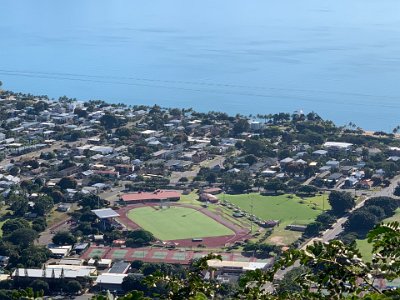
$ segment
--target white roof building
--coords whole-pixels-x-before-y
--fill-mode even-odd
[[[210,268],[221,269],[229,269],[241,271],[245,272],[246,271],[252,270],[263,269],[265,268],[270,264],[266,262],[242,262],[234,261],[220,260],[214,259],[216,260],[208,260],[208,265]]]
[[[113,147],[103,146],[94,146],[89,149],[92,151],[97,153],[104,154],[102,155],[113,153],[114,150]]]
[[[91,211],[100,219],[105,219],[118,217],[120,216],[117,212],[110,208],[105,208],[101,209],[96,209]]]
[[[57,266],[51,267],[47,266],[46,268],[42,269],[29,269],[19,268],[15,270],[12,274],[13,277],[19,277],[36,278],[40,279],[41,278],[56,278],[54,279],[64,278],[73,279],[87,277],[93,275],[93,268],[78,268],[74,269],[68,268],[60,268]]]
[[[128,276],[128,274],[110,273],[103,273],[97,277],[96,282],[98,284],[122,284],[124,278]]]
[[[331,148],[335,149],[344,150],[350,149],[353,145],[354,144],[343,142],[325,142],[323,146],[325,148]]]

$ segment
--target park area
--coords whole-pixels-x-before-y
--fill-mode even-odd
[[[372,244],[368,243],[367,239],[357,239],[356,242],[362,256],[366,261],[371,261],[372,259]],[[400,208],[398,208],[393,216],[389,218],[387,218],[382,221],[383,223],[396,222],[400,222]]]
[[[287,194],[275,196],[264,196],[257,193],[249,193],[251,194],[229,195],[227,194],[221,197],[222,200],[228,201],[240,208],[242,210],[252,214],[264,220],[280,220],[280,225],[274,231],[268,240],[275,244],[287,245],[296,240],[302,233],[296,232],[285,230],[285,227],[290,224],[306,225],[315,220],[315,218],[325,210],[329,210],[330,208],[327,195],[317,195],[317,196],[301,198],[297,196]]]
[[[201,211],[187,207],[175,206],[171,206],[168,208],[161,208],[154,206],[146,206],[130,210],[127,215],[129,219],[144,229],[152,232],[155,237],[161,240],[174,240],[194,238],[212,237],[232,235],[235,233],[232,230],[201,212]]]

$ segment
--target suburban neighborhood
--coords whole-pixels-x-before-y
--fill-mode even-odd
[[[164,274],[181,274],[197,260],[207,257],[208,267],[200,274],[204,280],[216,281],[226,287],[217,299],[224,299],[247,271],[270,270],[283,254],[292,249],[303,249],[313,241],[327,242],[336,239],[359,245],[363,257],[371,259],[372,246],[368,246],[366,233],[382,220],[399,220],[400,138],[397,133],[367,132],[352,124],[339,127],[313,113],[296,112],[251,116],[232,116],[219,112],[204,113],[186,109],[109,104],[100,100],[81,102],[64,96],[57,100],[42,96],[2,91],[0,95],[0,219],[2,239],[0,243],[1,285],[21,289],[29,287],[46,295],[68,295],[81,299],[89,299],[97,293],[121,295],[132,290],[150,291],[143,283],[147,276],[160,272]],[[271,293],[278,289],[289,269],[282,269],[273,283],[264,288]],[[380,281],[375,286],[380,289],[396,286],[396,282]],[[161,287],[157,286],[150,292],[161,293]]]

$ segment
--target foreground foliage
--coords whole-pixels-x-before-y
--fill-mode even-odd
[[[400,224],[396,222],[379,225],[369,232],[368,239],[373,246],[373,258],[371,262],[364,262],[359,251],[354,243],[347,245],[340,241],[335,240],[328,243],[316,242],[302,250],[292,250],[285,252],[272,268],[266,271],[259,270],[246,272],[240,279],[238,287],[224,294],[221,283],[210,280],[203,280],[205,271],[211,271],[206,262],[211,259],[222,259],[217,255],[210,255],[193,263],[184,276],[175,276],[160,272],[156,272],[146,277],[144,282],[148,288],[141,292],[131,291],[122,299],[147,299],[155,297],[163,299],[293,299],[400,299],[400,291],[385,289],[381,288],[377,283],[382,280],[392,280],[400,276]],[[162,285],[164,294],[152,295],[147,293],[151,288]],[[276,275],[284,275],[282,280],[276,282]],[[93,299],[105,299],[104,296],[97,296]]]

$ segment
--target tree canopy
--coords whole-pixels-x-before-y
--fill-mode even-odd
[[[59,245],[72,245],[76,243],[76,238],[71,232],[63,231],[59,231],[53,236],[52,240],[54,244]]]
[[[355,205],[355,201],[353,196],[348,192],[346,192],[332,191],[329,196],[328,200],[332,208],[332,210],[335,214],[339,215],[343,214],[354,207]]]
[[[75,189],[77,185],[77,184],[76,180],[70,177],[63,177],[58,183],[57,185],[62,189]]]

